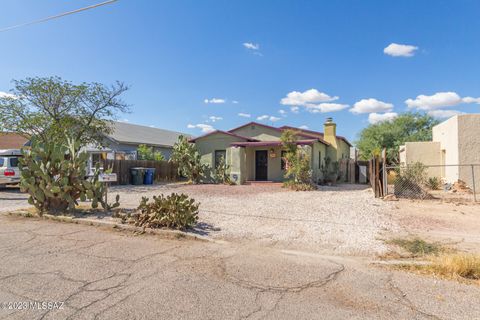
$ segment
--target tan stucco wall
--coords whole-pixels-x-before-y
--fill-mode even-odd
[[[444,158],[442,155],[441,158],[442,164],[451,165],[459,164],[459,149],[458,144],[459,140],[458,131],[458,117],[456,116],[447,120],[432,128],[432,141],[436,142],[440,142],[440,147],[442,151],[442,154],[444,149]],[[442,169],[443,171],[443,176],[447,182],[456,182],[459,178],[459,168],[455,166],[450,166]]]
[[[327,149],[328,147],[321,143],[317,142],[312,145],[311,163],[312,173],[312,177],[315,182],[319,182],[318,181],[322,176],[320,168],[319,169],[320,164],[324,164],[324,159],[327,154]],[[321,155],[318,155],[320,151]]]
[[[414,163],[419,162],[427,166],[441,165],[441,151],[439,142],[434,142],[429,141],[425,142],[406,142],[404,146],[404,152],[400,154],[401,165],[409,165]],[[442,178],[442,167],[427,167],[427,173],[428,177],[433,177]]]
[[[281,132],[273,129],[262,126],[256,125],[249,125],[238,129],[232,132],[241,136],[254,138],[263,141],[280,141]]]
[[[344,140],[340,139],[337,138],[337,160],[342,159],[346,159],[350,158],[350,147]]]
[[[459,164],[480,164],[480,114],[471,114],[469,115],[461,115],[457,116],[458,128],[458,148]],[[459,178],[467,183],[467,185],[472,186],[472,167],[459,167]],[[475,183],[477,192],[480,192],[480,166],[474,167]]]
[[[231,143],[240,141],[239,139],[225,134],[219,133],[215,133],[213,134],[196,140],[195,144],[201,156],[201,162],[207,165],[210,169],[206,176],[206,182],[212,182],[211,178],[212,171],[214,167],[215,156],[215,150],[226,150],[226,161],[227,165],[232,166],[232,151],[230,145]]]

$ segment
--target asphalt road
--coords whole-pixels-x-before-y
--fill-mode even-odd
[[[217,243],[182,239],[166,239],[151,235],[138,235],[113,229],[0,215],[0,318],[5,319],[480,319],[480,288],[371,266],[360,260],[267,248],[252,244]],[[13,302],[26,302],[21,310],[10,309],[17,307]]]

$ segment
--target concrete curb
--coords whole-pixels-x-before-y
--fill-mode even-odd
[[[178,239],[179,238],[183,238],[193,240],[198,240],[212,242],[216,242],[215,240],[206,236],[195,234],[190,232],[186,232],[178,230],[161,229],[143,228],[128,224],[124,224],[112,221],[103,221],[98,219],[86,218],[77,218],[69,216],[44,214],[41,216],[31,216],[33,217],[48,220],[71,223],[91,226],[104,227],[108,227],[133,232],[159,235],[165,237]],[[5,212],[4,214],[14,215],[21,217],[25,217],[32,214],[31,213],[23,210],[16,210],[18,211]]]

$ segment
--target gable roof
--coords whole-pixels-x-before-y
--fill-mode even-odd
[[[215,130],[213,131],[203,135],[189,140],[189,142],[194,142],[199,139],[204,138],[213,134],[219,134],[217,133],[223,134],[241,139],[247,141],[254,142],[258,142],[259,140],[253,138],[247,137],[246,137],[229,132],[220,130]]]
[[[303,129],[295,127],[289,126],[282,126],[281,129],[290,129],[297,130],[303,133],[315,135],[319,136],[323,138],[324,137],[324,133],[311,130]],[[338,136],[335,136],[339,139],[343,140],[346,143],[351,147],[352,145],[345,137],[336,135]]]
[[[0,149],[19,149],[24,146],[30,140],[26,138],[25,137],[13,132],[0,132]]]
[[[317,134],[316,135],[305,132],[298,128],[288,126],[284,126],[279,128],[252,121],[243,125],[230,130],[228,132],[232,132],[250,125],[254,125],[263,127],[274,130],[279,132],[283,132],[286,129],[294,129],[298,131],[299,131],[299,135],[305,138],[312,138],[317,139],[322,143],[326,145],[330,145],[330,143],[326,142],[323,138],[323,133],[321,136]]]
[[[108,135],[108,138],[120,143],[131,144],[144,144],[154,146],[172,147],[180,135],[186,136],[188,138],[190,135],[178,132],[157,128],[122,122],[113,122],[113,133]]]

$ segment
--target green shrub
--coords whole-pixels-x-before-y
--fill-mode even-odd
[[[208,168],[206,165],[201,163],[201,157],[196,148],[194,144],[189,142],[187,138],[183,136],[179,136],[178,141],[174,144],[170,161],[174,163],[178,166],[178,173],[183,176],[189,179],[190,183],[199,183]]]
[[[231,181],[229,171],[230,173],[230,166],[227,165],[223,156],[221,156],[213,174],[213,176],[215,183],[227,184],[230,185],[234,183]]]
[[[97,208],[100,203],[102,207],[110,209],[119,206],[119,196],[116,197],[116,203],[109,205],[105,202],[103,198],[105,190],[105,185],[99,181],[99,172],[98,165],[93,177],[86,178],[87,153],[79,151],[79,144],[68,139],[68,146],[59,145],[53,142],[40,145],[34,142],[32,147],[22,151],[23,155],[20,159],[21,173],[21,180],[20,184],[23,190],[29,193],[30,196],[28,202],[39,210],[41,214],[45,212],[58,213],[74,209],[80,199],[82,201],[90,200],[93,208]]]
[[[194,199],[190,198],[185,194],[179,194],[173,193],[170,195],[165,197],[164,195],[154,196],[152,201],[150,203],[148,198],[144,197],[142,199],[136,213],[132,214],[129,222],[133,223],[137,226],[141,227],[158,228],[165,227],[175,229],[184,229],[192,227],[195,225],[198,219],[198,213],[199,203],[196,203]]]
[[[427,187],[431,189],[432,190],[436,190],[440,189],[440,180],[436,177],[429,177],[427,183]]]
[[[298,136],[296,132],[292,130],[283,130],[281,137],[282,146],[286,152],[284,160],[285,160],[285,178],[291,179],[284,184],[284,186],[297,190],[310,190],[314,189],[312,182],[312,171],[310,165],[310,158],[306,151],[297,145]],[[310,188],[305,186],[310,185]]]
[[[159,151],[155,151],[153,147],[150,147],[144,144],[140,144],[137,149],[138,157],[139,160],[147,160],[164,161],[165,159],[164,155]]]

